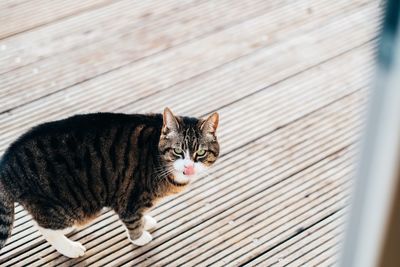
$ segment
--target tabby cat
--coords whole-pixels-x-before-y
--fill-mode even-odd
[[[127,229],[128,237],[133,244],[143,246],[153,239],[148,231],[156,225],[155,219],[145,214],[160,198],[180,191],[193,180],[196,175],[204,171],[215,162],[219,154],[219,146],[216,135],[219,115],[215,113],[205,119],[175,116],[167,107],[162,114],[136,115],[105,113],[78,115],[62,120],[39,125],[23,135],[6,150],[0,163],[0,250],[11,233],[14,217],[14,202],[18,202],[31,214],[44,238],[60,253],[71,258],[82,256],[85,251],[85,247],[68,239],[64,234],[74,227],[81,226],[95,218],[104,207],[113,208]]]

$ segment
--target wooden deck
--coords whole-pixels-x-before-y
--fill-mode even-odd
[[[18,205],[13,234],[0,254],[0,266],[210,266],[329,266],[336,262],[349,195],[354,158],[373,67],[373,55],[380,18],[380,2],[373,0],[296,0],[292,1],[270,0],[233,1],[180,0],[152,1],[112,0],[71,1],[51,0],[2,0],[0,7],[0,153],[23,132],[38,123],[62,118],[78,113],[109,111],[133,113],[160,112],[167,105],[177,114],[201,116],[217,110],[221,118],[219,131],[222,155],[209,176],[199,179],[183,194],[166,200],[151,212],[159,222],[159,227],[153,234],[154,240],[143,248],[129,244],[122,226],[113,212],[107,210],[91,225],[70,235],[71,239],[81,241],[88,249],[84,257],[72,260],[59,255],[47,244],[34,227],[29,215]]]

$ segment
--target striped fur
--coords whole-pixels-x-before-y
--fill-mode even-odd
[[[202,162],[206,166],[213,164],[218,157],[219,147],[215,134],[218,118],[215,114],[206,120],[186,117],[175,117],[167,108],[163,115],[159,114],[149,115],[135,115],[104,113],[79,115],[63,120],[39,125],[22,136],[7,149],[0,164],[0,249],[9,236],[12,227],[14,202],[18,202],[28,210],[40,227],[48,229],[59,230],[86,223],[95,217],[103,207],[109,207],[115,210],[127,227],[133,240],[143,231],[143,213],[151,207],[160,198],[170,194],[179,192],[186,184],[175,183],[171,163],[180,157],[173,153],[173,147],[178,145],[193,152],[193,160]],[[166,123],[166,113],[174,118],[177,128],[172,130]],[[207,155],[199,159],[194,154],[200,145],[207,150]]]
[[[10,236],[14,219],[14,202],[9,199],[4,193],[0,193],[0,247],[1,249],[4,245],[8,237]],[[0,190],[1,188],[2,187],[0,183]]]

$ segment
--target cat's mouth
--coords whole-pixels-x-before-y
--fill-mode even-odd
[[[194,177],[195,171],[191,171],[187,172],[183,171],[175,171],[172,178],[176,183],[183,184],[188,184],[192,179]],[[188,174],[189,173],[191,174]]]
[[[183,186],[181,187],[188,185],[189,182],[183,183],[182,182],[178,182],[175,178],[175,176],[168,176],[168,181],[175,186]]]

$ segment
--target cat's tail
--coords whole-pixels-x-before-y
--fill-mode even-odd
[[[0,191],[0,250],[2,249],[10,235],[11,235],[12,228],[14,220],[14,202],[6,197],[4,193]]]

